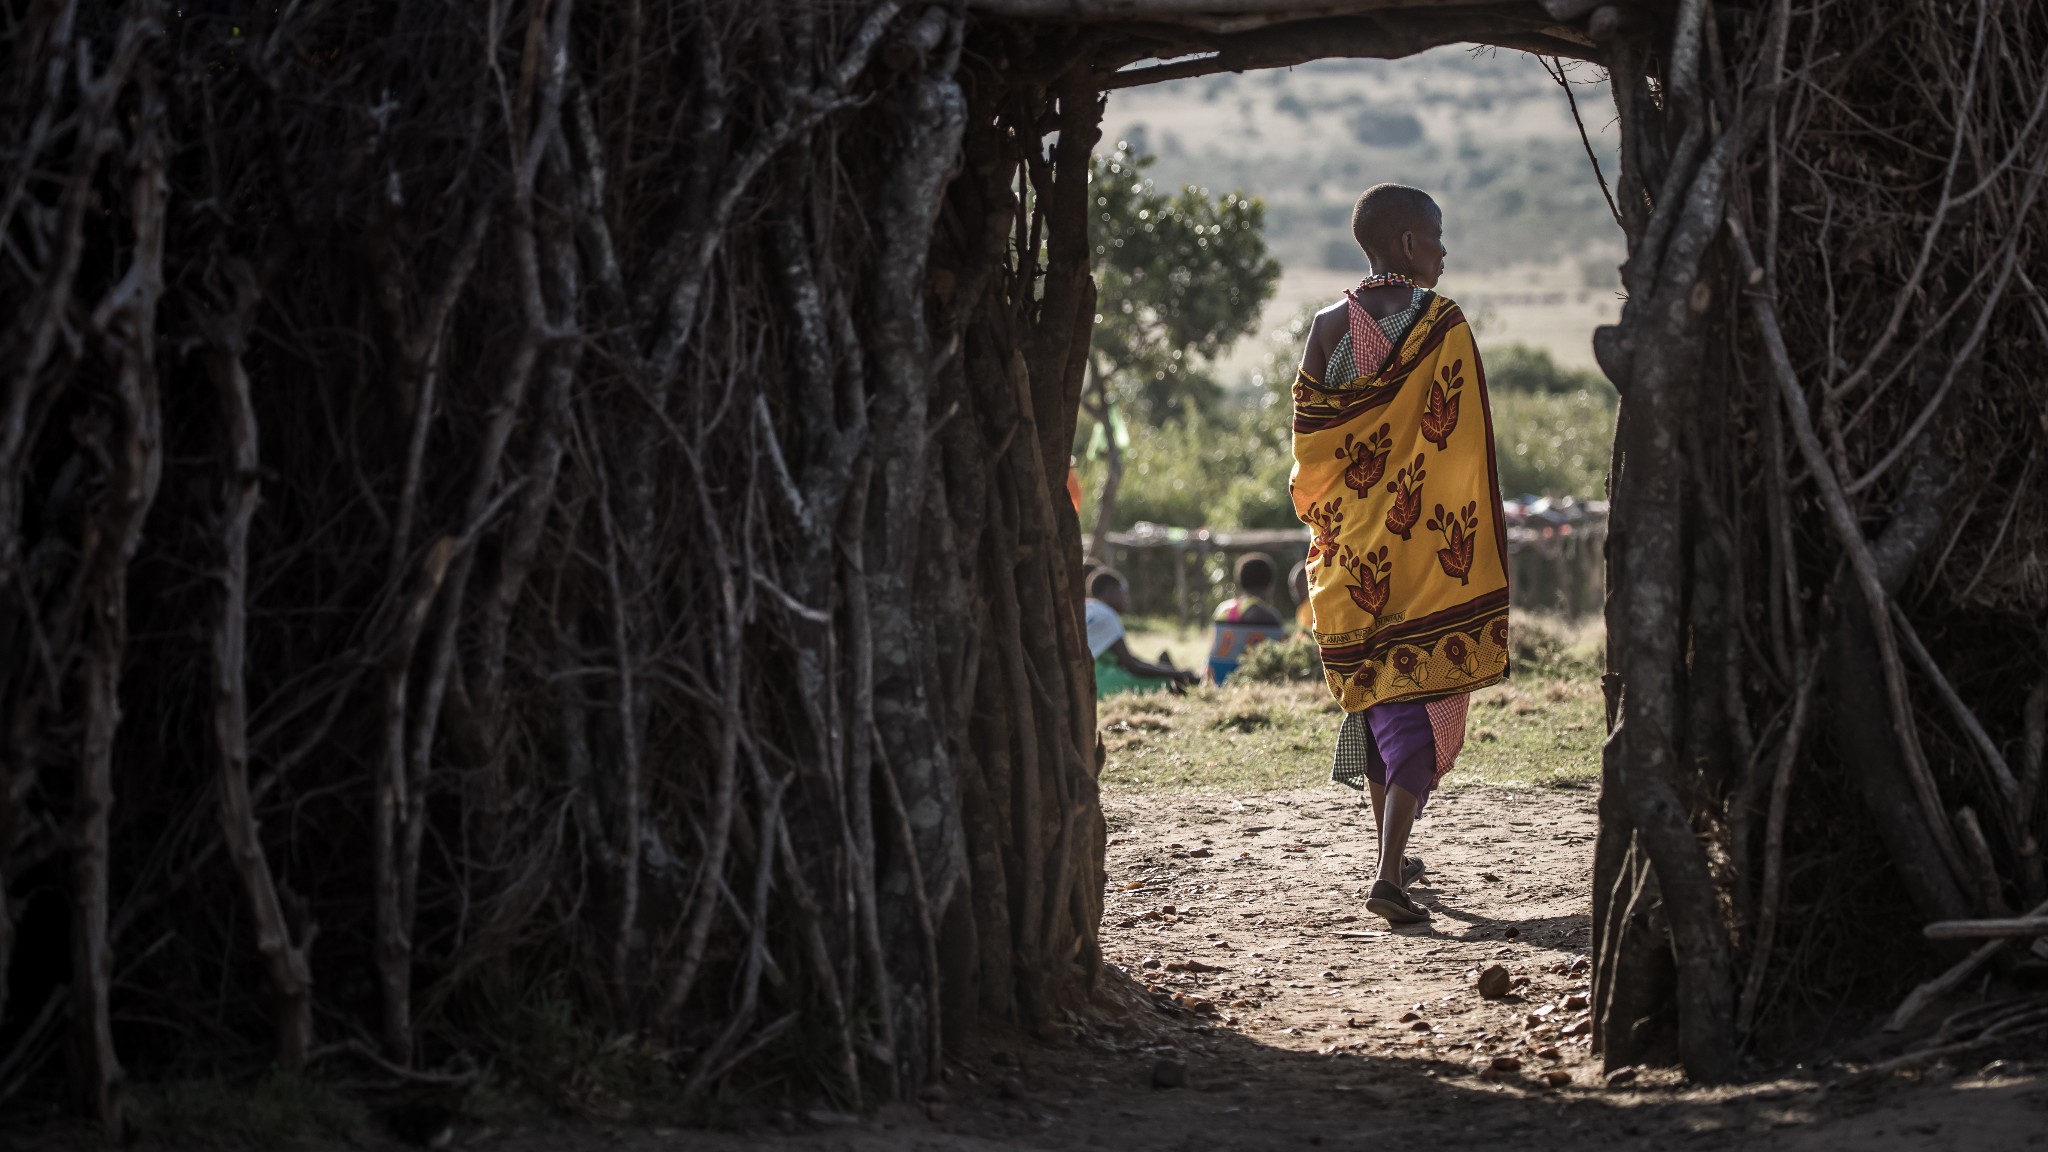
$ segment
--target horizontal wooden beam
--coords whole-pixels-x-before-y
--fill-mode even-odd
[[[1296,66],[1316,60],[1338,58],[1399,59],[1442,46],[1462,43],[1495,46],[1538,54],[1605,62],[1600,49],[1570,28],[1549,25],[1524,13],[1507,16],[1470,6],[1429,15],[1398,11],[1296,21],[1229,36],[1202,35],[1188,29],[1169,29],[1156,25],[1132,27],[1125,54],[1107,52],[1097,71],[1097,85],[1106,91],[1218,73]],[[1148,57],[1164,61],[1156,64],[1124,65]]]
[[[1288,20],[1325,15],[1354,15],[1399,9],[1474,8],[1473,0],[968,0],[969,11],[1004,17],[1083,22],[1173,21],[1190,17],[1273,16]],[[1525,3],[1501,3],[1493,7],[1522,9],[1531,6]]]

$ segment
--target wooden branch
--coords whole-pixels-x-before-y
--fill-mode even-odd
[[[2048,936],[2048,915],[2038,914],[2025,917],[1931,922],[1923,928],[1923,935],[1930,940],[1997,939],[2026,938]]]
[[[967,0],[968,11],[1007,18],[1077,22],[1163,22],[1213,16],[1270,15],[1293,19],[1309,15],[1374,13],[1398,10],[1475,7],[1471,0]],[[1524,8],[1519,4],[1496,4],[1497,10],[1514,11]]]
[[[1736,1023],[1738,1033],[1749,1035],[1772,952],[1783,893],[1784,834],[1793,774],[1799,758],[1803,736],[1811,718],[1811,707],[1820,678],[1817,671],[1826,650],[1825,638],[1815,646],[1804,667],[1772,781],[1765,834],[1765,856],[1755,934],[1751,947],[1750,968],[1740,995]]]
[[[739,1003],[726,1014],[726,1023],[714,1040],[697,1053],[683,1084],[682,1099],[693,1100],[709,1085],[715,1070],[727,1066],[724,1056],[751,1025],[758,1011],[760,985],[764,966],[770,962],[767,939],[770,897],[775,873],[776,843],[782,826],[781,803],[787,780],[775,780],[761,801],[764,807],[757,831],[759,841],[749,918],[749,929],[740,979]]]
[[[1634,243],[1628,267],[1632,298],[1624,321],[1638,347],[1625,373],[1628,385],[1616,441],[1615,526],[1609,560],[1615,571],[1608,611],[1610,640],[1625,687],[1626,754],[1616,775],[1628,820],[1655,869],[1678,965],[1679,1052],[1689,1074],[1703,1080],[1729,1079],[1740,1072],[1733,1027],[1737,1010],[1730,945],[1715,877],[1676,782],[1684,574],[1683,434],[1701,312],[1693,303],[1702,260],[1718,228],[1732,161],[1752,125],[1749,117],[1730,125],[1708,147],[1703,118],[1693,115],[1655,211]],[[1686,0],[1679,18],[1670,93],[1679,98],[1690,82],[1684,62],[1697,56],[1699,27],[1706,18],[1704,0]]]
[[[1319,59],[1342,58],[1398,59],[1445,45],[1467,42],[1498,45],[1535,54],[1586,60],[1605,60],[1599,48],[1559,34],[1554,25],[1507,10],[1500,12],[1474,12],[1468,9],[1455,15],[1419,17],[1386,10],[1370,16],[1356,13],[1270,24],[1231,35],[1204,34],[1192,24],[1182,43],[1169,46],[1148,42],[1145,48],[1106,55],[1093,71],[1093,87],[1105,91],[1220,73],[1291,67]],[[1120,58],[1140,52],[1144,58],[1170,54],[1194,57],[1137,67],[1124,67]]]
[[[214,781],[218,821],[233,865],[241,881],[270,988],[276,1024],[275,1058],[280,1068],[295,1069],[306,1063],[313,1039],[312,979],[307,954],[314,928],[295,941],[261,838],[249,781],[249,708],[246,671],[250,528],[260,501],[260,457],[257,421],[243,354],[260,295],[254,272],[243,262],[227,264],[234,297],[229,313],[201,320],[210,340],[205,362],[218,394],[227,453],[220,524],[220,596],[212,633],[214,684]]]
[[[113,759],[121,715],[119,688],[127,652],[128,574],[162,475],[162,419],[156,338],[167,226],[166,109],[152,73],[138,70],[126,127],[133,134],[119,175],[127,190],[128,264],[90,314],[91,339],[113,366],[108,423],[86,434],[104,470],[102,494],[93,507],[77,565],[87,614],[80,654],[83,703],[71,814],[71,973],[74,1087],[84,1108],[110,1140],[120,1140],[125,1127],[121,1069],[112,1030],[113,943],[108,930],[112,851],[109,820],[114,800]],[[123,16],[123,41],[141,42],[155,27],[153,10],[138,2]],[[114,75],[101,82],[112,88],[126,88],[129,77]]]
[[[1959,840],[1974,871],[1977,908],[1996,915],[2009,915],[2011,910],[2003,895],[2003,884],[1988,841],[1975,811],[1967,805],[1957,810],[1954,820]]]
[[[911,818],[879,731],[871,727],[869,736],[875,743],[879,775],[902,842],[918,928],[921,959],[923,963],[926,1034],[926,1081],[932,1084],[940,1083],[943,1067],[942,973],[938,955],[938,936],[935,917],[920,862],[917,829]]]
[[[1622,215],[1617,207],[1596,153],[1590,144],[1590,140],[1572,90],[1572,85],[1564,67],[1562,57],[1554,57],[1556,64],[1554,71],[1550,62],[1544,62],[1545,67],[1562,89],[1567,98],[1568,106],[1582,142],[1582,150],[1588,159],[1602,194],[1618,227],[1624,227]]]
[[[1978,318],[1962,348],[1951,354],[1951,361],[1939,385],[1905,430],[1899,434],[1891,449],[1861,475],[1845,486],[1846,493],[1854,495],[1870,487],[1883,477],[1920,438],[1967,367],[1973,364],[1976,350],[1985,335],[2017,264],[2021,248],[2015,244],[2006,246],[2000,270],[1987,298],[1981,302]],[[2022,220],[2041,185],[2043,172],[2037,169],[2028,182],[2023,203],[2017,215]]]
[[[495,393],[490,395],[462,511],[463,534],[438,597],[439,615],[427,644],[427,667],[411,713],[406,760],[407,794],[399,870],[408,880],[401,910],[409,936],[418,905],[414,894],[426,828],[428,792],[437,761],[436,747],[444,706],[457,661],[457,633],[463,622],[478,540],[499,505],[522,483],[505,481],[501,469],[536,366],[556,333],[542,299],[534,192],[542,164],[558,136],[567,65],[567,28],[573,7],[571,0],[560,0],[545,24],[540,5],[531,12],[519,93],[505,109],[507,139],[513,151],[506,240],[518,278],[522,331]],[[540,57],[548,59],[545,77],[535,80]],[[454,929],[459,940],[465,926],[459,920]]]
[[[526,429],[530,438],[525,470],[528,481],[500,556],[498,577],[481,608],[479,671],[475,689],[483,729],[500,737],[489,751],[485,769],[488,796],[503,798],[503,683],[513,614],[535,565],[546,520],[555,503],[573,405],[571,395],[586,342],[567,338],[575,326],[575,311],[582,284],[574,239],[577,223],[600,206],[602,165],[577,163],[558,103],[552,114],[555,125],[543,148],[550,169],[569,185],[569,203],[537,230],[538,249],[530,259],[520,254],[520,309],[528,328],[560,339],[557,345],[544,351],[538,399]],[[586,102],[578,108],[584,117],[589,111]]]
[[[68,1002],[68,987],[60,985],[51,990],[39,1012],[17,1035],[13,1047],[0,1055],[0,1102],[9,1101],[47,1056],[49,1048],[56,1046],[53,1040],[64,1017],[64,1010]]]
[[[865,69],[886,29],[903,7],[905,0],[884,0],[869,13],[831,71],[831,83],[821,90],[792,92],[792,110],[762,132],[746,152],[728,166],[718,181],[719,192],[707,210],[677,231],[651,262],[659,286],[641,294],[639,312],[653,327],[653,337],[645,345],[650,384],[657,399],[663,397],[695,325],[706,276],[733,217],[753,181],[782,149],[830,116],[851,105],[850,87]]]
[[[1958,170],[1969,140],[1970,112],[1976,93],[1975,79],[1982,58],[1989,11],[1981,6],[1978,10],[1971,58],[1958,95],[1958,106],[1949,121],[1952,126],[1952,142],[1942,180],[1940,197],[1928,223],[1912,268],[1904,282],[1896,288],[1893,307],[1876,339],[1870,342],[1861,360],[1840,384],[1832,383],[1833,364],[1828,369],[1830,379],[1823,392],[1831,399],[1845,395],[1865,380],[1886,355],[1908,312],[1921,297],[1919,287],[1930,266],[1949,213],[1960,205],[1953,193]]]
[[[468,1085],[479,1079],[480,1071],[473,1066],[449,1072],[434,1072],[392,1062],[383,1056],[373,1047],[358,1040],[349,1040],[323,1046],[309,1054],[309,1062],[323,1060],[338,1055],[351,1055],[363,1060],[379,1070],[404,1082],[448,1087]]]
[[[635,1009],[632,982],[633,943],[638,927],[641,855],[643,779],[642,742],[644,736],[635,662],[636,650],[628,634],[637,615],[627,597],[621,570],[621,543],[606,500],[598,503],[604,534],[604,578],[615,670],[616,706],[620,735],[617,806],[607,830],[618,839],[614,847],[619,862],[614,874],[611,974],[616,1010],[622,1023],[630,1021]],[[736,707],[725,721],[726,730],[736,732],[740,722]],[[773,828],[759,830],[765,845],[772,844]],[[771,855],[761,865],[762,874],[772,873]],[[737,622],[727,625],[729,643]],[[726,677],[737,682],[734,670],[727,670]],[[736,696],[727,698],[729,707],[737,704]]]
[[[1970,738],[1991,773],[2003,799],[2017,807],[2021,797],[2021,788],[2011,769],[1972,709],[1963,701],[1926,648],[1897,603],[1892,602],[1890,611],[1906,650],[1934,684],[1938,694]]]
[[[1901,1003],[1884,1025],[1884,1031],[1899,1032],[1929,1006],[1967,981],[2009,941],[2011,937],[1993,938],[1938,976],[1917,986]],[[2048,902],[2044,902],[2029,911],[2023,919],[2032,920],[2048,916]]]

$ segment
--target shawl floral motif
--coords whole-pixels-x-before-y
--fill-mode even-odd
[[[1297,514],[1314,533],[1308,559],[1313,626],[1330,690],[1348,713],[1395,701],[1426,700],[1473,691],[1506,677],[1508,666],[1508,584],[1506,546],[1485,377],[1468,323],[1453,301],[1425,294],[1416,319],[1394,348],[1352,296],[1349,330],[1321,381],[1302,370],[1293,388],[1293,471],[1289,486]]]

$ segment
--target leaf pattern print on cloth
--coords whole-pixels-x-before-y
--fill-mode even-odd
[[[1313,365],[1302,366],[1294,393],[1289,505],[1309,530],[1311,627],[1328,690],[1348,715],[1387,703],[1417,701],[1434,705],[1499,681],[1508,673],[1509,573],[1485,367],[1461,308],[1434,293],[1418,293],[1412,327],[1387,332],[1390,351],[1385,360],[1359,364],[1355,352],[1378,347],[1368,329],[1382,325],[1348,292],[1349,327],[1320,380]]]
[[[1386,490],[1396,496],[1386,515],[1385,522],[1387,530],[1397,535],[1404,541],[1410,540],[1412,530],[1421,517],[1421,501],[1422,487],[1426,474],[1423,455],[1418,453],[1412,465],[1399,469],[1395,479],[1386,485]]]
[[[1425,409],[1419,419],[1421,435],[1442,450],[1448,449],[1448,441],[1458,422],[1460,407],[1460,390],[1464,384],[1463,359],[1457,359],[1447,366],[1440,368],[1437,379],[1432,381]]]
[[[1448,515],[1443,505],[1437,504],[1427,526],[1445,537],[1445,546],[1437,550],[1437,558],[1445,573],[1459,578],[1462,584],[1467,584],[1474,560],[1477,535],[1476,502],[1468,502],[1462,510]]]
[[[1362,499],[1368,496],[1371,490],[1384,476],[1386,463],[1391,451],[1391,425],[1382,422],[1377,431],[1360,443],[1353,434],[1346,434],[1343,448],[1336,453],[1337,458],[1350,460],[1343,473],[1344,483]]]
[[[1339,496],[1320,506],[1312,505],[1304,514],[1305,521],[1312,527],[1312,540],[1305,562],[1311,570],[1319,566],[1327,568],[1337,559],[1337,541],[1344,514],[1341,509],[1343,498]]]
[[[1377,618],[1382,615],[1390,595],[1392,566],[1389,557],[1389,549],[1385,546],[1369,551],[1362,558],[1347,545],[1339,563],[1357,582],[1347,586],[1351,599],[1362,609]]]

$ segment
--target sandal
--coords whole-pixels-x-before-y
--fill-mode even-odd
[[[1365,905],[1368,911],[1383,918],[1393,925],[1402,925],[1426,922],[1430,917],[1426,910],[1415,904],[1403,889],[1384,880],[1377,880]]]

